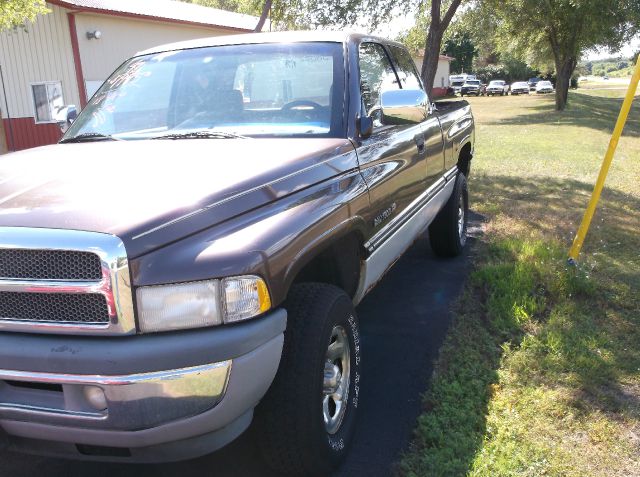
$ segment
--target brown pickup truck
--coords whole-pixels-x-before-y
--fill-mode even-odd
[[[337,466],[348,450],[359,402],[368,398],[360,390],[363,357],[355,306],[427,227],[432,248],[441,256],[456,256],[465,245],[468,204],[467,183],[474,142],[473,116],[466,101],[430,104],[409,53],[399,44],[367,35],[324,32],[296,32],[219,37],[158,47],[130,58],[104,83],[58,144],[12,154],[0,159],[0,444],[11,450],[97,460],[144,462],[182,459],[211,452],[235,439],[254,421],[266,463],[289,474],[323,475]]]

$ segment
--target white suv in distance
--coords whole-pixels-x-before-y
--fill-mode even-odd
[[[474,79],[467,79],[461,88],[460,92],[461,96],[470,95],[474,95],[479,96],[481,91],[481,84],[480,80]]]
[[[551,82],[549,81],[539,81],[536,85],[536,92],[537,94],[548,93],[552,93],[554,92],[554,88]]]
[[[509,93],[509,87],[504,80],[492,80],[486,88],[486,92],[487,96],[498,95],[502,96]]]

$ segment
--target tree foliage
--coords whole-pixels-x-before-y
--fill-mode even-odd
[[[304,19],[308,19],[310,16],[301,0],[277,0],[273,1],[265,0],[180,0],[185,2],[240,13],[252,15],[259,17],[269,18],[274,29],[300,29],[304,24]]]
[[[505,80],[508,84],[517,81],[526,81],[530,78],[540,76],[541,72],[533,68],[526,63],[510,55],[502,55],[501,63],[497,64],[492,64],[481,67],[476,67],[473,72],[484,82],[488,82],[495,79]]]
[[[556,94],[556,108],[562,110],[566,105],[570,79],[581,55],[584,51],[600,47],[617,49],[635,33],[640,17],[640,3],[635,0],[478,0],[478,11],[493,14],[496,22],[496,39],[501,50],[509,51],[535,65],[552,62],[557,75]]]
[[[185,2],[228,11],[250,14],[259,14],[263,0],[256,1],[252,0],[181,0]]]
[[[49,12],[44,0],[0,0],[0,30],[5,30],[19,27],[23,27],[29,22],[33,22],[37,15],[45,14]]]
[[[467,72],[471,72],[473,68],[473,61],[478,52],[468,33],[465,32],[461,33],[457,33],[444,40],[444,45],[443,50],[445,54],[454,58],[454,59],[451,63],[451,71],[456,73]]]

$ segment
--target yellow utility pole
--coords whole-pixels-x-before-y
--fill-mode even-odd
[[[578,230],[569,253],[569,262],[574,264],[577,259],[588,231],[600,197],[610,166],[630,110],[637,88],[640,78],[640,56],[639,56],[623,103],[605,156],[589,203],[584,215],[580,226]]]

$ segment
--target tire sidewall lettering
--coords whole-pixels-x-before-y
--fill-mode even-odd
[[[361,356],[361,346],[358,322],[354,314],[350,313],[346,320],[349,337],[353,350],[352,358],[352,376],[347,399],[347,412],[339,430],[333,435],[327,434],[327,440],[330,451],[337,453],[343,452],[346,448],[345,437],[344,439],[345,432],[351,432],[354,423],[350,421],[355,417],[353,412],[358,408],[361,376],[360,372]]]

